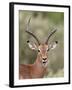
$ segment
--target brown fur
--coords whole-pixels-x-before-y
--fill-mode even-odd
[[[42,51],[38,53],[37,58],[34,64],[30,64],[26,65],[24,64],[20,64],[19,71],[19,79],[24,79],[37,78],[43,78],[46,72],[47,68],[47,66],[43,66],[42,63],[43,65],[42,60],[42,58],[45,57],[47,58],[47,50],[45,50],[49,47],[42,45],[38,47],[40,48],[39,49]],[[46,63],[48,63],[47,61]]]

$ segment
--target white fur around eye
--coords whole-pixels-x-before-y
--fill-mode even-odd
[[[38,49],[38,52],[40,52],[40,49]]]
[[[40,49],[39,50],[40,52]]]
[[[50,48],[47,48],[47,52],[49,49]]]

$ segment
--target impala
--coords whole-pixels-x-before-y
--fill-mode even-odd
[[[35,64],[30,64],[24,65],[26,64],[20,64],[19,69],[19,79],[26,79],[39,78],[43,78],[46,73],[47,73],[48,59],[48,51],[51,49],[53,49],[57,46],[58,42],[59,41],[56,41],[50,45],[49,44],[48,42],[50,38],[57,30],[56,29],[52,31],[51,32],[48,36],[46,41],[44,42],[46,43],[41,43],[35,35],[29,30],[30,28],[29,27],[30,19],[29,19],[26,30],[26,34],[27,33],[33,37],[37,42],[39,44],[33,43],[32,43],[28,40],[27,42],[29,46],[32,50],[37,50],[38,52],[37,57],[34,63]]]

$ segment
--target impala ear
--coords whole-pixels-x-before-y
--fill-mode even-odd
[[[52,49],[52,50],[55,49],[58,43],[58,41],[55,41],[54,43],[49,46],[49,50]]]
[[[29,48],[31,48],[33,50],[37,50],[37,45],[34,43],[29,42],[29,40],[27,41]]]
[[[58,41],[55,41],[51,47],[51,49],[55,49],[58,43]]]

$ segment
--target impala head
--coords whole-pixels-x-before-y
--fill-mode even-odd
[[[40,42],[36,36],[30,31],[28,30],[30,29],[29,26],[30,19],[29,19],[27,27],[26,32],[33,37],[34,37],[34,38],[37,42],[38,44],[30,42],[29,39],[27,42],[29,46],[32,50],[37,50],[38,51],[38,55],[40,59],[40,63],[41,62],[45,65],[48,61],[48,51],[50,51],[50,50],[55,48],[57,46],[58,42],[59,41],[56,41],[49,45],[48,42],[50,38],[57,30],[56,29],[51,32],[48,36],[45,42],[46,43],[40,43]]]

